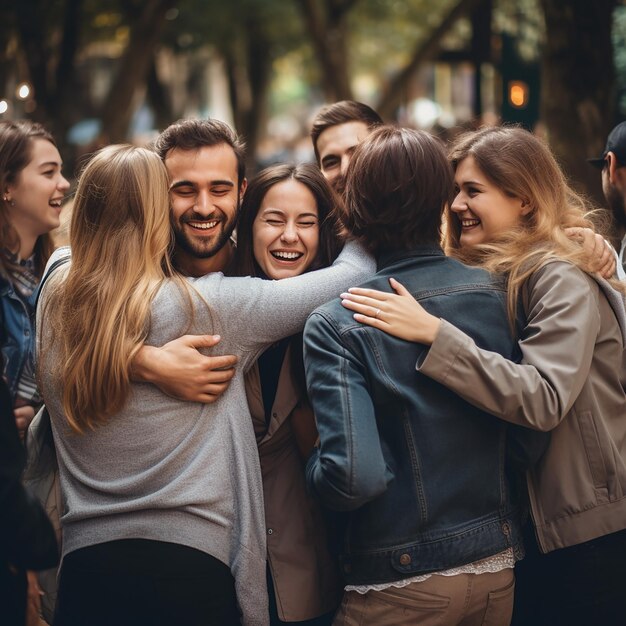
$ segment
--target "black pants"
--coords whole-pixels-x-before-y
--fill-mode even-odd
[[[624,626],[626,622],[626,529],[577,545],[544,554],[539,553],[534,531],[528,524],[524,531],[526,557],[515,566],[516,579],[514,612],[512,626],[588,626],[597,624],[604,626]]]
[[[0,623],[3,626],[24,626],[26,614],[27,590],[27,583],[25,571],[14,571],[6,562],[0,562]]]
[[[109,542],[74,551],[66,556],[62,565],[54,626],[171,626],[177,624],[188,626],[234,626],[240,624],[233,577],[228,566],[211,556],[200,551],[177,544],[138,539]]]

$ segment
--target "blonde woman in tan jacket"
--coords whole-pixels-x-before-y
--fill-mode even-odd
[[[587,262],[581,244],[564,233],[565,229],[589,227],[582,200],[571,191],[548,148],[530,133],[516,128],[490,128],[463,135],[452,147],[450,156],[455,170],[456,197],[447,214],[447,252],[465,261],[508,276],[508,308],[512,322],[522,310],[526,326],[520,330],[521,365],[482,349],[456,327],[428,313],[397,281],[390,281],[395,294],[355,289],[344,295],[343,305],[355,311],[355,319],[401,338],[430,345],[426,358],[416,364],[416,371],[448,387],[468,401],[509,422],[552,433],[550,446],[539,464],[527,474],[530,519],[526,535],[527,556],[516,568],[517,587],[513,623],[528,625],[588,624],[619,625],[626,619],[626,352],[626,317],[622,297],[607,281],[586,272]],[[468,311],[467,315],[480,315],[480,311]]]

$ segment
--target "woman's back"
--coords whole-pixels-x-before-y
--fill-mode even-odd
[[[57,354],[51,326],[39,324],[42,385],[53,425],[66,510],[62,519],[64,527],[64,553],[89,545],[131,536],[180,543],[207,552],[229,564],[235,575],[238,595],[244,614],[263,616],[265,609],[265,530],[262,504],[263,500],[257,449],[244,389],[244,374],[264,347],[282,337],[299,331],[311,309],[335,296],[351,282],[371,274],[373,263],[358,249],[351,247],[333,267],[293,279],[270,281],[248,278],[226,278],[217,273],[189,280],[190,290],[175,279],[166,279],[152,302],[147,344],[161,345],[185,333],[210,333],[222,335],[221,350],[240,356],[240,366],[228,390],[217,403],[210,405],[188,403],[168,397],[152,385],[133,383],[122,409],[94,429],[79,435],[68,427],[63,408]],[[59,278],[53,274],[44,287],[41,305],[44,311],[50,294],[61,285]],[[68,252],[61,250],[52,255],[51,263]]]

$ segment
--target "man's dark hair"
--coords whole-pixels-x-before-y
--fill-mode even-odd
[[[453,200],[453,173],[442,144],[439,140],[427,132],[387,126],[375,130],[357,146],[348,167],[345,195],[345,213],[343,221],[349,231],[375,253],[385,250],[407,250],[422,244],[439,245],[441,236],[440,229],[443,209]]]
[[[369,129],[383,124],[383,120],[374,109],[363,103],[350,100],[344,100],[326,106],[319,111],[313,120],[311,132],[311,137],[318,165],[320,160],[317,144],[319,136],[322,132],[331,127],[351,122],[364,122]]]
[[[186,150],[197,150],[204,147],[225,144],[229,145],[233,150],[237,159],[238,175],[238,184],[240,188],[245,176],[245,144],[231,127],[218,119],[186,119],[177,121],[165,129],[157,138],[154,143],[154,149],[164,162],[170,151],[175,149]]]

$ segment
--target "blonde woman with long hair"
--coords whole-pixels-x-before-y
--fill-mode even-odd
[[[508,307],[512,323],[520,309],[526,322],[518,340],[524,357],[520,365],[480,348],[460,330],[427,312],[397,281],[390,281],[395,294],[353,289],[343,304],[356,312],[355,319],[406,340],[430,345],[426,358],[416,364],[417,371],[450,388],[466,400],[508,422],[552,433],[550,446],[540,462],[527,475],[530,516],[526,534],[527,557],[516,566],[517,589],[513,624],[623,624],[626,607],[624,565],[626,558],[626,378],[624,366],[626,323],[622,295],[597,275],[586,273],[588,260],[579,243],[568,237],[564,229],[590,227],[583,200],[571,190],[548,148],[532,134],[517,128],[487,128],[463,136],[451,147],[450,157],[455,170],[456,196],[447,213],[447,251],[461,260],[508,276]],[[467,315],[480,315],[480,311],[468,311]]]
[[[85,624],[266,624],[268,615],[265,582],[265,534],[262,491],[256,444],[246,401],[243,375],[266,346],[301,329],[309,311],[373,270],[373,262],[357,247],[349,244],[332,267],[278,282],[247,278],[226,278],[218,273],[187,280],[174,273],[169,258],[171,240],[166,168],[156,154],[140,148],[113,145],[97,153],[84,170],[77,189],[71,227],[72,264],[55,268],[44,286],[40,307],[40,376],[55,438],[63,497],[63,557],[55,622],[57,626]],[[228,390],[216,404],[186,403],[163,394],[153,385],[130,382],[130,363],[142,344],[160,345],[186,333],[222,335],[221,347],[240,357],[240,366]],[[55,252],[49,264],[68,255],[67,249]]]

